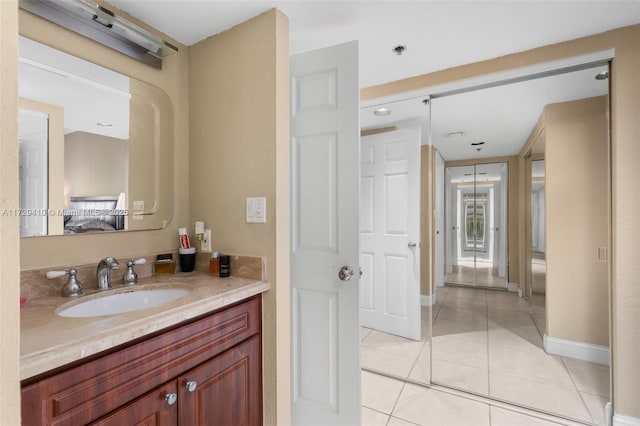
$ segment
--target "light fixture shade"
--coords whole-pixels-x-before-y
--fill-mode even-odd
[[[152,33],[90,0],[20,0],[20,7],[34,14],[64,27],[154,67],[162,68],[162,58],[173,52],[177,52],[178,48]]]

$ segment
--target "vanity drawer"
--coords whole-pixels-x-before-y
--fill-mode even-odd
[[[74,365],[62,372],[22,387],[22,417],[24,425],[38,425],[85,424],[102,416],[225,351],[259,332],[261,327],[261,310],[260,297],[256,296],[241,303],[218,311],[144,340],[79,365]]]

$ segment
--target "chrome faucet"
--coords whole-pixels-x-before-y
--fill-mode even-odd
[[[102,290],[108,289],[112,287],[111,280],[111,271],[119,268],[119,265],[116,259],[112,257],[108,257],[101,260],[98,265],[97,270],[97,289]]]

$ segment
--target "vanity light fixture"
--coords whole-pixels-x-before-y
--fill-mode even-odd
[[[391,110],[387,108],[383,107],[380,107],[373,112],[374,115],[379,116],[386,116],[391,114]]]
[[[162,68],[162,58],[179,50],[175,46],[152,33],[107,9],[91,0],[19,0],[19,6],[25,10],[93,40],[154,67]]]

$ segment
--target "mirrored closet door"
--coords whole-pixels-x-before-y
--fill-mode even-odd
[[[507,162],[446,167],[445,207],[446,251],[445,280],[447,284],[497,288],[507,288],[508,274],[507,222],[508,168]]]

